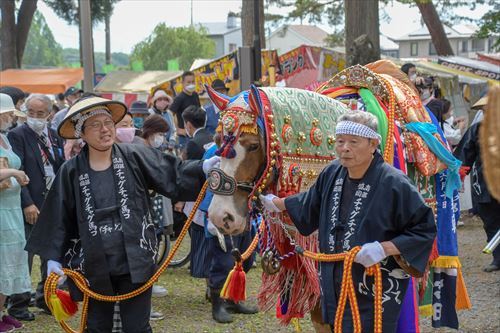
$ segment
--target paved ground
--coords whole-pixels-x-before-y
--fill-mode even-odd
[[[186,268],[175,270],[169,270],[160,278],[160,283],[168,289],[169,293],[167,297],[153,300],[155,309],[163,312],[166,316],[164,320],[152,323],[155,332],[183,333],[214,332],[294,332],[292,328],[280,327],[274,316],[273,311],[252,316],[237,315],[233,324],[225,325],[217,324],[211,319],[210,304],[204,300],[205,281],[191,278]],[[482,229],[481,222],[476,218],[465,217],[465,227],[459,228],[460,253],[464,276],[473,306],[472,310],[459,312],[460,327],[459,332],[495,333],[500,332],[500,272],[490,273],[484,273],[481,268],[489,263],[490,257],[480,252],[485,243],[485,235]],[[34,322],[28,323],[23,331],[32,333],[63,332],[53,318],[47,315],[39,314]],[[256,291],[260,281],[261,268],[251,270],[247,277],[247,291],[251,302],[255,302]],[[421,319],[422,332],[458,332],[450,329],[432,329],[428,319]],[[301,321],[302,332],[314,332],[307,318]],[[77,325],[77,321],[72,321],[73,328]]]

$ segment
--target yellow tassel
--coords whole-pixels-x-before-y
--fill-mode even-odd
[[[234,267],[229,273],[222,289],[221,288],[220,297],[226,299],[227,299],[228,295],[228,287],[232,276],[234,272]]]
[[[302,330],[300,324],[299,318],[293,318],[292,317],[291,322],[294,327],[295,332],[302,332]]]
[[[420,316],[425,317],[429,317],[433,315],[433,308],[432,304],[428,304],[428,305],[419,306],[419,312]]]
[[[240,132],[243,133],[254,134],[254,135],[258,134],[258,129],[256,125],[242,125],[240,128]]]
[[[460,268],[461,266],[459,259],[457,256],[439,256],[438,258],[433,261],[431,265],[432,267],[441,268]]]
[[[57,321],[65,321],[67,320],[72,316],[66,312],[62,304],[62,303],[56,294],[52,294],[50,297],[49,301],[51,305],[51,309],[52,313]]]

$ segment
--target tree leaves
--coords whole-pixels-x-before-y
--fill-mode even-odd
[[[57,43],[49,27],[46,22],[44,17],[40,12],[36,12],[31,25],[25,50],[22,61],[23,67],[63,66],[62,48],[61,45]]]
[[[212,58],[215,53],[215,42],[208,37],[204,28],[200,27],[176,27],[178,28],[167,27],[165,23],[160,23],[154,29],[153,33],[144,40],[135,45],[131,56],[131,60],[139,60],[143,62],[144,70],[166,70],[167,66],[167,61],[178,57],[180,68],[185,70],[189,69],[193,61],[197,58]]]
[[[79,20],[79,7],[78,0],[43,0],[56,14],[58,16],[63,19],[69,24],[78,24]],[[95,24],[99,22],[103,22],[106,16],[111,16],[113,11],[114,5],[121,0],[91,0],[91,4],[92,22]]]

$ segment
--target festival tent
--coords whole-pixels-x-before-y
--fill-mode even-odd
[[[472,59],[455,56],[450,56],[446,57],[438,57],[438,64],[465,72],[473,73],[479,76],[493,80],[500,81],[500,66],[488,62]]]
[[[133,101],[138,100],[147,101],[152,88],[162,82],[170,80],[176,77],[182,73],[181,71],[144,71],[140,72],[132,71],[114,71],[107,74],[97,85],[94,90],[105,98],[116,100],[123,102],[129,106]]]
[[[236,50],[218,58],[211,60],[207,63],[204,61],[197,61],[190,67],[195,76],[195,80],[196,92],[203,98],[205,91],[205,85],[210,85],[216,79],[220,79],[224,81],[229,89],[229,95],[234,95],[240,92],[240,68],[238,51]],[[262,78],[269,78],[269,67],[278,67],[279,62],[276,50],[262,50],[261,54]],[[152,89],[163,89],[169,92],[173,92],[174,96],[182,91],[182,80],[181,73],[175,77],[164,81],[153,87]]]
[[[26,92],[32,93],[53,94],[64,93],[66,89],[76,84],[83,79],[83,68],[51,68],[49,69],[11,69],[5,70],[0,73],[0,86],[14,86]]]

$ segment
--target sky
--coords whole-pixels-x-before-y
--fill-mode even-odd
[[[191,4],[192,2],[193,23],[214,22],[225,22],[229,11],[236,12],[241,11],[241,0],[122,0],[116,4],[111,20],[111,52],[118,52],[131,53],[133,46],[150,35],[157,24],[163,22],[172,27],[188,26],[191,21]],[[406,34],[421,27],[421,17],[417,8],[402,4],[394,0],[384,9],[390,18],[388,22],[381,21],[380,32],[386,36],[396,38]],[[64,21],[56,16],[53,11],[42,1],[38,1],[38,8],[44,16],[55,37],[56,41],[64,47],[78,48],[78,30],[76,26],[70,26]],[[105,41],[104,24],[99,24],[93,28],[94,45],[95,51],[104,52],[105,48]],[[487,10],[487,6],[477,7],[474,12],[464,8],[459,11],[460,14],[479,19]],[[329,33],[333,33],[333,27],[321,24],[317,25]],[[270,13],[283,13],[283,9],[269,8]]]

